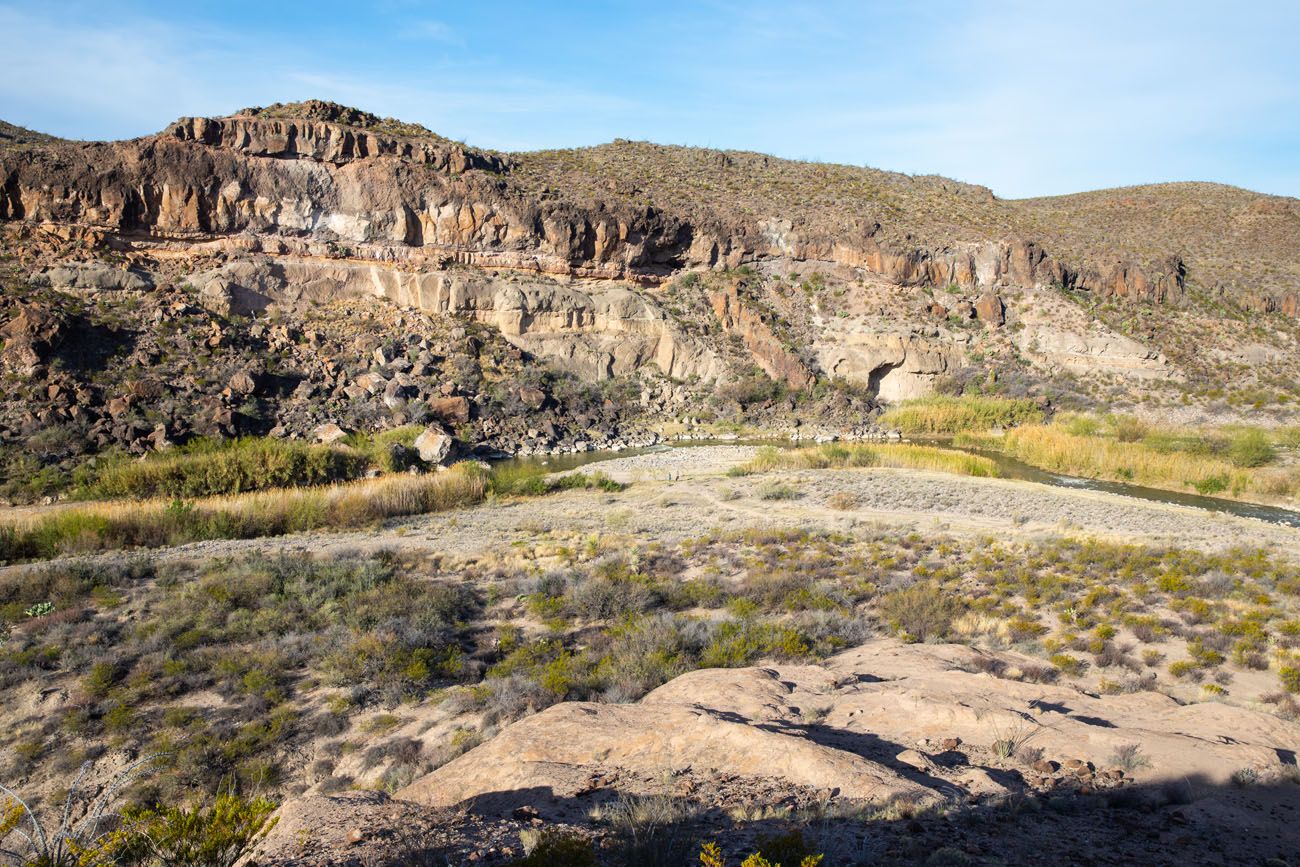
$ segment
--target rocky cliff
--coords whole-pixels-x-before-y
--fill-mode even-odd
[[[1058,285],[1110,296],[1166,302],[1181,298],[1186,271],[1175,253],[1143,266],[1118,246],[1109,257],[1067,263],[1052,257],[1039,243],[1015,238],[972,239],[938,248],[883,242],[879,223],[864,229],[827,220],[794,223],[777,209],[749,218],[716,208],[638,207],[617,194],[596,202],[515,180],[531,157],[489,154],[430,135],[414,139],[343,124],[350,110],[311,105],[312,117],[266,117],[252,111],[225,118],[184,118],[157,135],[125,143],[53,143],[0,156],[0,219],[55,223],[106,232],[139,242],[222,242],[231,249],[258,249],[270,253],[317,252],[320,245],[345,245],[352,257],[393,264],[436,261],[655,283],[679,269],[725,267],[772,258],[819,260],[867,270],[894,283],[972,287]]]
[[[1300,212],[1295,201],[1205,185],[1171,185],[1030,202],[1001,201],[985,188],[937,178],[777,160],[766,156],[621,142],[577,151],[499,154],[452,142],[425,129],[328,103],[311,102],[177,121],[159,134],[129,141],[85,143],[12,136],[0,143],[0,220],[80,244],[118,264],[33,260],[32,279],[59,290],[90,293],[182,282],[219,315],[258,314],[271,307],[377,295],[402,306],[493,325],[513,345],[587,380],[615,378],[651,369],[675,381],[726,382],[753,366],[796,392],[828,376],[849,379],[887,400],[915,396],[984,358],[1039,371],[1181,379],[1203,362],[1192,335],[1230,320],[1222,310],[1253,311],[1294,321],[1300,310]],[[1198,317],[1195,327],[1149,328],[1153,309],[1166,319]]]

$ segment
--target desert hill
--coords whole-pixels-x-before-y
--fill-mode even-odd
[[[225,118],[183,118],[156,135],[120,142],[68,142],[6,125],[0,155],[0,225],[4,249],[0,363],[10,376],[0,408],[0,439],[19,443],[54,424],[69,431],[35,453],[63,467],[79,448],[142,451],[195,436],[307,435],[330,424],[368,432],[438,419],[471,443],[511,454],[648,441],[657,424],[756,421],[769,428],[867,435],[876,405],[945,390],[989,389],[1070,407],[1130,409],[1191,420],[1286,419],[1300,368],[1300,202],[1209,184],[1169,184],[1025,201],[1001,200],[981,186],[855,167],[627,141],[573,150],[507,154],[473,148],[414,125],[324,101],[246,109]],[[450,397],[463,401],[450,418],[438,408]],[[429,340],[450,323],[453,340]]]

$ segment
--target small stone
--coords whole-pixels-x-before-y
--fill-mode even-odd
[[[356,845],[362,842],[365,838],[362,830],[358,828],[354,828],[348,832],[347,841],[349,845]]]
[[[530,821],[539,818],[539,812],[536,807],[529,805],[521,805],[512,812],[512,817],[519,821]]]
[[[910,766],[919,770],[927,770],[930,764],[926,757],[916,750],[909,749],[901,752],[895,757],[897,761]]]
[[[941,743],[941,746],[944,751],[950,751],[955,750],[962,744],[962,740],[958,737],[945,738]]]
[[[1041,774],[1048,775],[1053,774],[1060,768],[1056,762],[1044,759],[1041,759],[1033,763],[1033,769]]]

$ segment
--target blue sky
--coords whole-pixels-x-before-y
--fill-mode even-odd
[[[1300,195],[1300,0],[1180,0],[845,2],[677,2],[438,2],[434,0],[203,2],[0,0],[0,29],[7,54],[0,78],[0,119],[76,138],[125,138],[155,132],[180,115],[228,113],[243,106],[320,96],[411,121],[473,144],[507,150],[586,145],[619,137],[770,152],[782,156],[866,165],[918,174],[935,173],[991,186],[1000,196],[1018,197],[1165,180],[1216,180],[1271,193]]]

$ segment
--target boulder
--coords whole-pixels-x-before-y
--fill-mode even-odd
[[[534,410],[538,410],[542,408],[546,401],[546,396],[545,392],[538,388],[532,387],[524,387],[519,390],[518,395],[521,402],[530,409]]]
[[[325,444],[333,444],[342,440],[348,436],[348,432],[335,423],[327,423],[319,426],[314,430],[313,435],[317,442]]]
[[[240,371],[231,378],[228,384],[229,389],[233,394],[242,395],[249,395],[255,393],[257,388],[257,384],[253,374],[248,371]]]
[[[440,420],[447,424],[462,424],[469,421],[470,415],[468,400],[462,396],[435,398],[428,401],[428,407],[431,413]]]
[[[1005,323],[1005,306],[1002,300],[998,295],[991,293],[986,293],[978,299],[975,305],[976,314],[981,322],[990,327],[998,327]]]
[[[388,380],[383,376],[373,373],[367,373],[355,378],[355,384],[364,389],[367,393],[372,395],[380,392],[384,390],[388,384]]]
[[[445,433],[442,429],[436,426],[430,426],[417,437],[413,444],[422,462],[433,464],[441,464],[447,459],[451,452],[454,444],[453,438]]]
[[[62,338],[66,323],[61,313],[45,305],[33,303],[22,306],[17,315],[0,328],[0,365],[26,375],[33,373]]]

